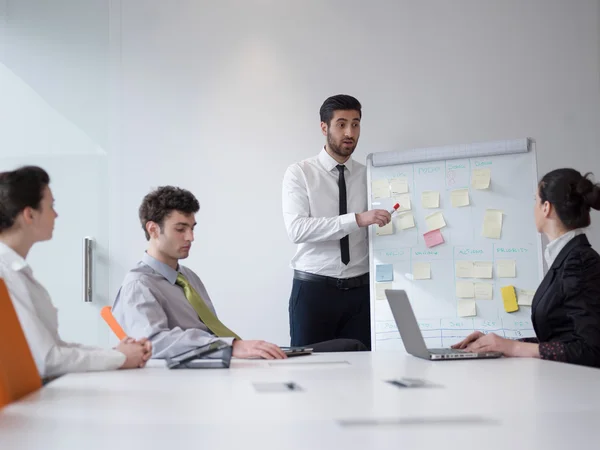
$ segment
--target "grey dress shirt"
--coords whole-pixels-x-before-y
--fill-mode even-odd
[[[234,338],[220,338],[211,333],[186,298],[182,288],[175,284],[178,272],[184,275],[212,311],[216,314],[214,307],[204,286],[199,277],[190,269],[181,265],[176,270],[145,253],[138,265],[127,274],[115,300],[112,310],[115,317],[128,335],[137,339],[148,336],[153,346],[153,358],[162,359],[220,340],[232,345]]]

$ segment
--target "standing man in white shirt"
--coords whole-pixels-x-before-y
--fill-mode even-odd
[[[131,338],[126,338],[113,349],[106,349],[65,342],[59,337],[57,310],[53,305],[47,291],[36,279],[26,259],[31,248],[35,243],[51,239],[57,214],[54,209],[54,199],[49,186],[50,176],[40,167],[28,166],[12,171],[0,173],[0,278],[4,279],[16,312],[41,378],[49,378],[73,372],[125,369],[143,367],[151,356],[152,349],[151,342],[144,338],[137,342]]]
[[[367,226],[374,224],[384,227],[391,219],[390,212],[381,209],[367,211],[366,167],[351,158],[360,137],[361,103],[350,95],[336,95],[326,99],[320,109],[321,130],[326,139],[325,145],[318,155],[290,166],[284,175],[282,196],[284,221],[289,238],[298,246],[290,265],[295,271],[289,307],[291,340],[291,346],[309,345],[315,342],[340,338],[357,339],[371,349]]]

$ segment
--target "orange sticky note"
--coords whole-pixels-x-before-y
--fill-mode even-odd
[[[501,288],[501,294],[503,299],[504,307],[505,311],[509,313],[519,310],[519,306],[518,306],[516,294],[514,286],[506,286]]]

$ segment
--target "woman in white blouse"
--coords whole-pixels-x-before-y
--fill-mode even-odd
[[[28,166],[13,171],[0,173],[0,278],[4,279],[41,377],[46,378],[73,372],[122,369],[143,367],[151,355],[151,343],[146,339],[136,341],[129,337],[120,342],[115,349],[105,349],[64,342],[59,336],[58,329],[57,311],[44,287],[34,278],[32,270],[25,259],[34,243],[51,239],[55,220],[57,216],[53,206],[54,201],[49,185],[50,180],[48,174],[39,167]]]

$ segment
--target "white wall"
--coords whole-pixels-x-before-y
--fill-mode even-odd
[[[0,27],[2,27],[2,10],[7,19],[5,33],[0,34],[0,61],[35,90],[40,97],[84,131],[103,148],[108,142],[108,68],[109,54],[108,25],[108,0],[51,0],[0,0]]]
[[[280,191],[283,172],[290,163],[316,154],[324,142],[319,130],[318,107],[327,96],[338,93],[354,94],[364,105],[363,133],[355,156],[362,163],[370,152],[530,136],[537,140],[540,174],[563,165],[596,172],[600,179],[600,0],[420,1],[277,1],[273,0],[221,1],[98,0],[86,1],[0,0],[0,26],[11,26],[8,34],[1,30],[0,61],[64,119],[109,154],[109,205],[110,297],[114,297],[126,271],[136,263],[146,245],[136,216],[141,197],[154,186],[169,183],[192,189],[201,202],[195,246],[187,263],[202,276],[224,321],[243,336],[268,339],[281,344],[289,342],[287,306],[292,274],[287,264],[295,251],[282,226]],[[21,149],[31,155],[36,154],[36,139],[29,138]],[[590,232],[595,247],[600,248],[598,226]],[[0,136],[0,153],[7,151]],[[24,127],[34,133],[39,127]]]
[[[349,1],[264,1],[176,2],[126,0],[113,10],[111,19],[118,15],[120,34],[112,50],[120,54],[118,135],[113,160],[111,255],[114,262],[110,291],[115,291],[126,269],[136,262],[144,248],[143,234],[135,218],[140,199],[152,187],[170,182],[192,190],[201,202],[195,246],[187,263],[203,277],[223,319],[243,336],[269,339],[281,344],[289,340],[287,308],[292,273],[287,264],[295,249],[286,236],[281,218],[280,185],[284,170],[290,163],[316,154],[323,142],[319,129],[318,107],[327,96],[338,93],[354,94],[364,105],[363,132],[355,157],[362,163],[369,152],[530,136],[537,140],[540,174],[562,165],[600,172],[598,158],[600,118],[599,2],[554,0],[486,2],[477,1],[379,2]],[[592,241],[600,247],[600,233],[593,231]]]

